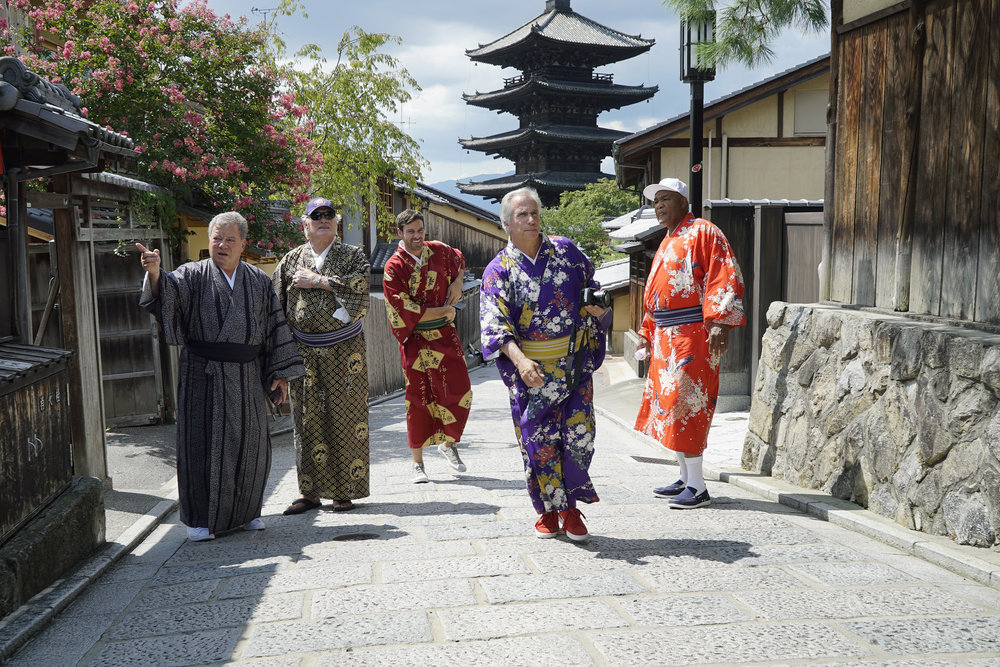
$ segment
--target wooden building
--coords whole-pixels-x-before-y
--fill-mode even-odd
[[[520,70],[522,74],[505,79],[502,90],[464,95],[466,103],[515,115],[519,121],[517,129],[492,136],[459,140],[463,147],[514,161],[515,175],[481,182],[459,183],[463,192],[497,200],[508,192],[524,185],[536,188],[545,206],[557,205],[561,191],[580,189],[604,176],[600,171],[601,160],[610,154],[612,142],[627,133],[597,126],[597,116],[602,112],[646,100],[658,91],[656,87],[616,85],[611,74],[595,73],[595,68],[637,56],[651,49],[654,40],[628,35],[597,23],[573,11],[568,0],[546,0],[545,12],[497,40],[466,52],[471,60]]]
[[[10,612],[86,557],[104,540],[103,487],[107,476],[104,429],[94,243],[105,239],[93,220],[100,217],[100,185],[81,179],[75,174],[131,165],[136,157],[131,139],[81,117],[81,101],[66,89],[38,77],[14,57],[0,57],[0,157],[6,208],[6,223],[0,230],[0,460],[0,579],[0,617]],[[52,210],[52,232],[57,274],[48,298],[58,298],[59,348],[39,346],[46,330],[32,314],[27,210],[29,205]],[[52,184],[47,192],[28,191],[27,182],[42,178]],[[133,238],[149,238],[149,230],[137,230]]]
[[[948,537],[960,543],[994,549],[1000,542],[1000,457],[1000,273],[1000,89],[1000,4],[995,0],[836,0],[832,1],[831,98],[823,256],[819,305],[775,304],[769,312],[743,458],[746,467],[855,502],[906,527]]]
[[[704,200],[779,200],[822,199],[824,195],[826,112],[829,96],[830,56],[824,55],[707,103],[704,108],[703,165]],[[617,140],[613,146],[618,187],[640,192],[644,186],[670,176],[689,181],[690,113],[685,113]]]

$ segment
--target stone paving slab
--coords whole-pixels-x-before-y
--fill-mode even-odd
[[[475,605],[477,601],[471,583],[466,580],[432,580],[356,587],[341,589],[325,589],[316,591],[312,598],[312,618],[325,618],[353,614],[365,614],[390,611]]]
[[[129,616],[114,626],[109,633],[108,639],[127,639],[192,632],[206,628],[233,627],[242,627],[247,624],[301,618],[304,597],[301,593],[279,596],[272,596],[259,599],[243,599],[202,604],[192,604],[167,609],[149,610]]]
[[[413,644],[432,641],[433,637],[426,613],[421,611],[360,616],[345,616],[295,623],[267,624],[255,627],[241,653],[241,657],[269,656],[388,644]]]
[[[997,653],[1000,649],[1000,620],[996,616],[985,618],[961,618],[939,617],[915,619],[877,620],[861,622],[857,621],[843,622],[844,627],[890,654],[901,655],[948,653],[993,653],[993,664],[997,664]]]
[[[766,664],[775,660],[815,660],[825,658],[858,658],[871,655],[870,649],[823,623],[725,625],[724,631],[717,627],[698,627],[658,629],[654,631],[610,632],[592,633],[588,636],[607,664],[616,665],[644,664],[652,656],[660,655],[664,647],[669,647],[671,664],[721,663],[731,665],[758,662]]]
[[[156,665],[167,667],[194,665],[225,661],[231,654],[240,636],[240,628],[228,628],[230,629],[195,631],[168,637],[156,637],[127,641],[117,641],[104,644],[95,658],[88,664],[113,666]]]
[[[517,555],[501,555],[497,556],[482,556],[459,558],[436,559],[416,561],[409,560],[405,561],[385,563],[381,564],[381,580],[386,583],[422,580],[448,579],[457,578],[463,579],[516,574],[529,574],[530,570],[524,559]]]
[[[517,601],[634,594],[649,591],[646,587],[629,574],[620,572],[595,572],[597,573],[577,574],[518,575],[485,579],[478,582],[490,604],[500,604]]]
[[[517,665],[531,663],[537,665],[593,665],[593,657],[575,637],[560,634],[540,637],[522,637],[480,641],[466,641],[413,646],[401,646],[388,649],[362,649],[332,654],[320,655],[317,661],[317,667],[427,667],[437,665],[460,665],[469,667],[483,665]]]
[[[517,604],[499,604],[469,609],[443,610],[435,614],[443,627],[445,639],[453,641],[463,641],[475,639],[493,639],[528,634],[565,632],[567,619],[573,619],[573,629],[592,629],[628,626],[627,621],[605,602],[598,600],[575,600],[568,602],[537,602]]]

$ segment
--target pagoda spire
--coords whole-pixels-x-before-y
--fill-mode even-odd
[[[615,85],[612,74],[595,72],[596,68],[647,52],[655,42],[609,28],[570,10],[570,0],[546,0],[545,12],[493,42],[465,51],[472,60],[520,70],[522,74],[505,79],[503,89],[463,96],[467,103],[516,115],[519,128],[487,137],[460,139],[461,146],[515,162],[515,175],[482,182],[458,183],[463,192],[497,200],[511,190],[528,185],[537,189],[544,206],[556,205],[562,191],[580,189],[601,178],[611,176],[600,171],[601,161],[611,153],[613,142],[629,133],[597,126],[598,114],[650,98],[658,87]]]

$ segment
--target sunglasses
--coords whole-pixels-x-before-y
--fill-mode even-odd
[[[319,212],[315,212],[311,213],[309,217],[314,221],[324,219],[332,220],[336,217],[336,213],[331,211],[323,211]]]

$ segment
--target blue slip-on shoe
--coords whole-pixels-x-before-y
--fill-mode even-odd
[[[711,504],[711,500],[706,487],[706,490],[700,493],[696,493],[694,488],[689,486],[682,492],[668,501],[670,509],[691,509],[706,506]]]
[[[682,480],[678,480],[675,482],[667,486],[656,488],[653,490],[653,494],[658,497],[669,498],[676,496],[686,489],[686,483]]]

